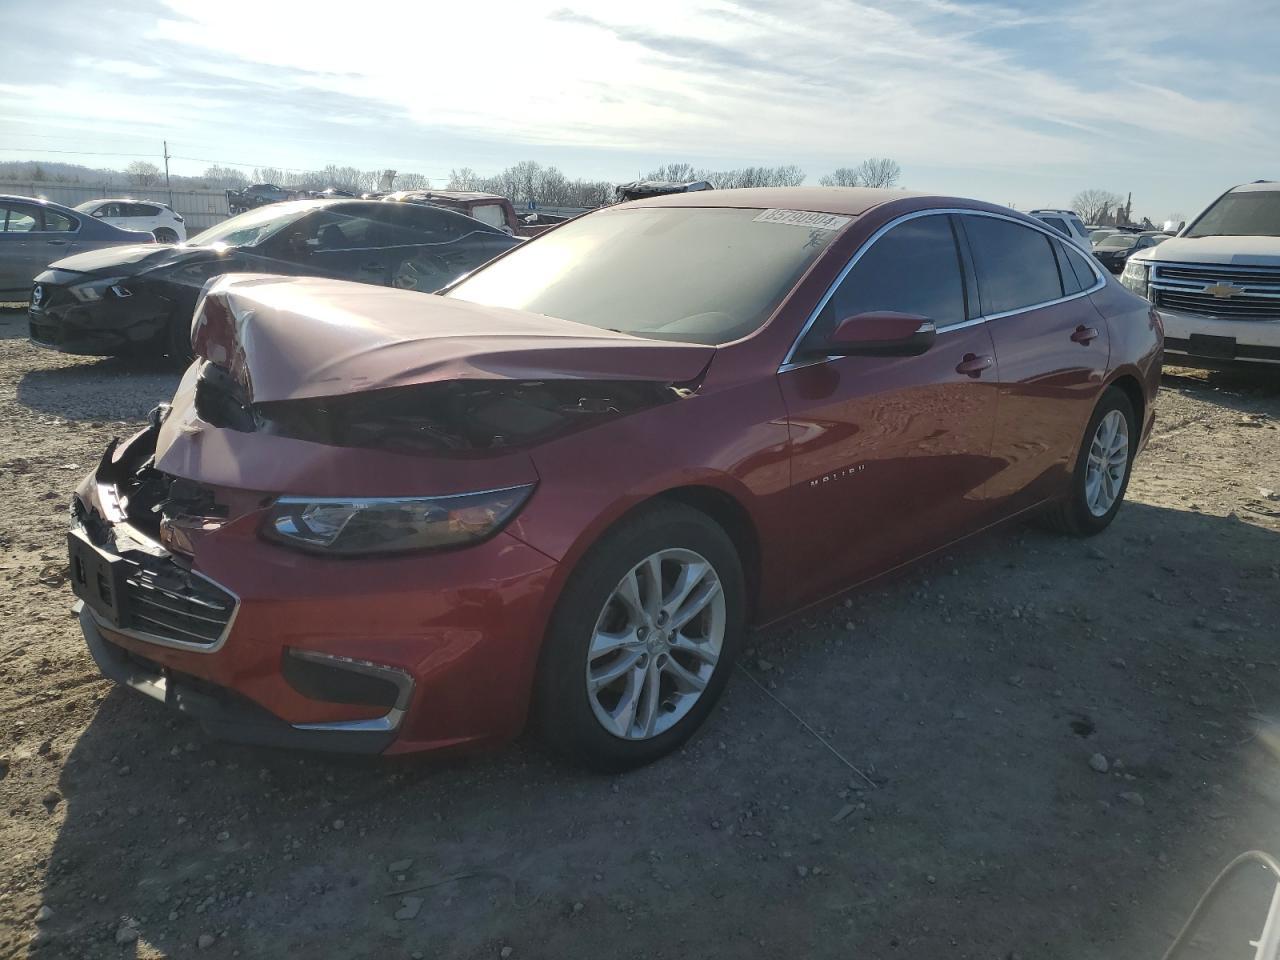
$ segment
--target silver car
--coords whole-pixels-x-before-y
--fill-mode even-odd
[[[45,269],[50,262],[78,253],[117,245],[155,242],[152,234],[121,229],[55,203],[34,198],[0,194],[0,300],[27,300],[30,296],[34,277]]]

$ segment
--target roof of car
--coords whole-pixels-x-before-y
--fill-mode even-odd
[[[1243,192],[1272,191],[1280,190],[1280,182],[1276,181],[1259,180],[1250,183],[1242,184],[1232,188],[1229,192]]]
[[[0,201],[17,201],[29,203],[35,203],[61,210],[71,210],[71,208],[56,202],[42,198],[20,195],[0,194]]]
[[[413,197],[418,198],[436,198],[461,201],[503,199],[500,195],[484,192],[436,190],[404,190],[389,194],[388,198],[400,199]]]
[[[802,210],[852,216],[859,215],[874,207],[893,200],[928,195],[893,189],[834,187],[776,187],[772,188],[744,188],[669,194],[630,201],[618,206],[633,207],[709,207]]]

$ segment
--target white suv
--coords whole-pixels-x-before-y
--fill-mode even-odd
[[[1258,181],[1232,188],[1218,198],[1175,237],[1128,257],[1121,283],[1151,300],[1164,322],[1166,363],[1209,368],[1236,366],[1266,367],[1280,374],[1280,182]]]
[[[1089,252],[1092,248],[1089,232],[1080,218],[1074,211],[1054,209],[1029,210],[1029,215],[1043,222],[1074,241],[1084,250]]]
[[[121,228],[152,233],[158,243],[183,243],[187,237],[184,219],[163,203],[148,200],[140,201],[125,198],[95,200],[76,205],[76,210]]]

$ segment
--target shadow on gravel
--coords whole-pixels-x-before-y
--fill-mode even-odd
[[[1241,412],[1255,412],[1259,400],[1280,400],[1280,369],[1262,371],[1240,370],[1209,371],[1176,367],[1165,367],[1162,378],[1162,384],[1167,387],[1171,386],[1193,393],[1198,397]]]
[[[910,577],[752,638],[746,667],[880,785],[870,788],[741,675],[706,728],[680,755],[620,778],[593,777],[559,765],[527,742],[470,762],[347,760],[208,743],[192,725],[127,691],[112,689],[68,758],[59,783],[66,817],[48,865],[44,899],[54,912],[37,957],[153,956],[144,945],[115,946],[133,933],[166,956],[195,956],[201,936],[213,938],[209,956],[342,958],[495,957],[509,944],[520,958],[619,955],[642,957],[1159,957],[1207,882],[1236,852],[1255,847],[1280,853],[1280,780],[1261,717],[1280,716],[1280,672],[1273,625],[1280,620],[1280,534],[1236,521],[1129,503],[1106,535],[1078,542],[1015,527],[926,565]],[[1261,917],[1250,913],[1229,934],[1256,938]],[[1089,767],[1094,752],[1110,759],[1106,774]]]
[[[156,404],[171,400],[181,375],[165,358],[126,360],[118,358],[67,358],[67,366],[28,370],[16,385],[16,398],[19,404],[33,410],[71,420],[95,422],[142,419]]]

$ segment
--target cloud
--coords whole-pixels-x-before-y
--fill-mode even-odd
[[[1156,18],[1145,8],[1093,0],[1050,7],[1017,0],[649,0],[601,0],[570,10],[563,0],[475,0],[462,27],[443,23],[411,0],[385,0],[371,17],[336,25],[309,2],[167,0],[72,16],[68,0],[12,0],[23,21],[50,25],[52,41],[79,56],[82,66],[55,82],[17,48],[0,73],[17,93],[7,111],[47,125],[117,121],[114,132],[173,138],[282,165],[405,162],[408,169],[507,163],[533,153],[569,168],[586,158],[585,175],[632,176],[636,166],[683,158],[706,165],[799,162],[814,175],[872,154],[897,157],[913,185],[973,192],[1009,183],[1038,194],[1034,202],[1064,202],[1081,187],[1186,181],[1218,186],[1257,175],[1280,151],[1275,104],[1280,82],[1269,39],[1280,29],[1280,7],[1269,0],[1234,0],[1229,11],[1193,0],[1165,0]],[[105,33],[139,38],[129,60],[100,56],[90,39]]]

